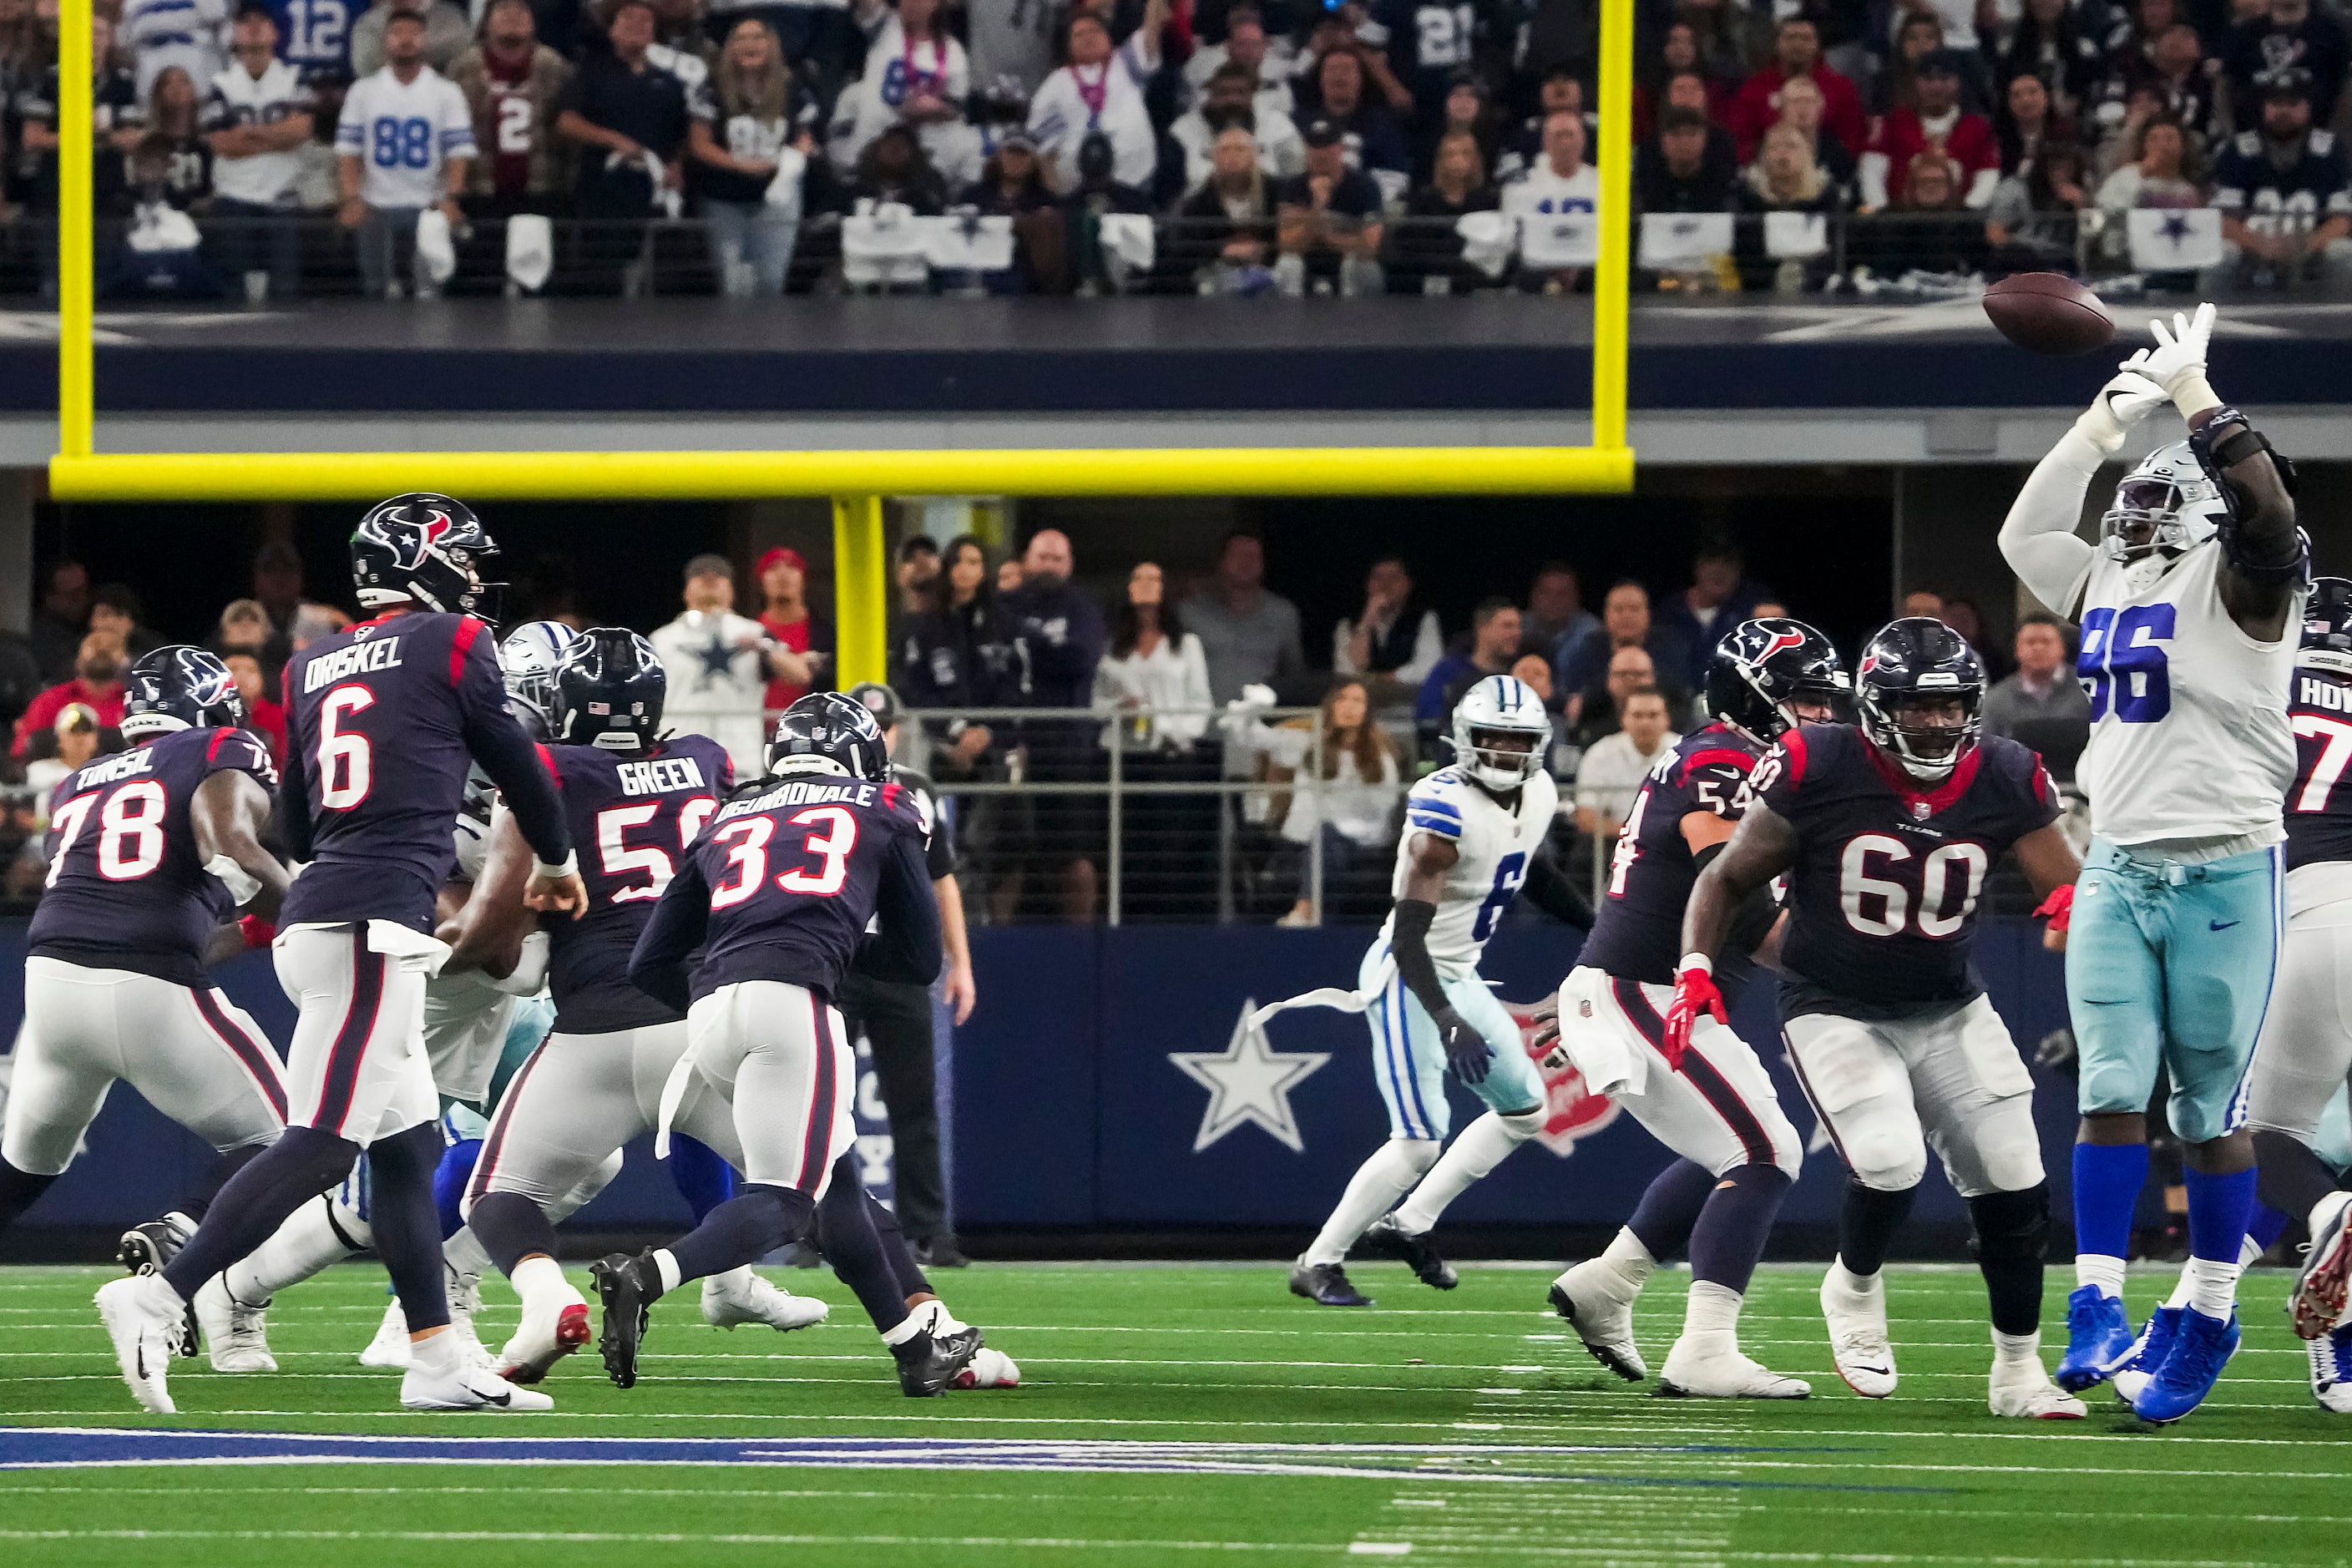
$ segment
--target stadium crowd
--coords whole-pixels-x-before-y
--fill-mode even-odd
[[[304,262],[331,216],[367,293],[436,292],[496,230],[505,260],[466,274],[487,288],[541,289],[561,259],[566,289],[630,292],[649,287],[651,220],[698,217],[718,287],[746,295],[805,288],[845,250],[887,262],[907,222],[958,216],[915,245],[927,265],[849,268],[851,279],[1045,293],[1150,286],[1234,293],[1579,288],[1592,239],[1598,5],[1591,0],[98,0],[99,209],[121,226],[104,279],[113,295],[286,294],[320,282]],[[2352,269],[2352,197],[2342,143],[2352,46],[2330,0],[1639,0],[1634,195],[1643,224],[1644,279],[1669,289],[1811,289],[1832,280],[2053,268],[2145,271],[2168,243],[2188,270],[2276,284]],[[0,165],[10,215],[56,212],[56,0],[0,0]],[[2135,210],[2214,214],[2134,225]]]
[[[1324,631],[1266,584],[1266,543],[1248,531],[1225,536],[1209,570],[1191,579],[1145,560],[1106,597],[1085,588],[1069,538],[1045,527],[1008,554],[973,536],[907,538],[897,552],[888,689],[869,698],[899,723],[898,760],[934,776],[950,805],[976,920],[1101,919],[1106,904],[1113,775],[1124,790],[1118,830],[1126,920],[1375,919],[1383,908],[1407,784],[1444,762],[1454,705],[1484,675],[1512,674],[1540,695],[1553,721],[1549,763],[1562,795],[1549,851],[1584,880],[1596,877],[1644,773],[1691,722],[1708,649],[1741,619],[1790,613],[1727,540],[1702,542],[1681,584],[1613,582],[1592,598],[1574,564],[1541,562],[1522,595],[1441,606],[1422,595],[1408,560],[1389,554],[1365,563],[1360,608]],[[37,896],[49,791],[91,756],[120,750],[125,663],[163,640],[128,586],[93,584],[81,563],[64,558],[46,566],[30,635],[0,634],[0,713],[14,728],[0,781],[0,858],[8,899]],[[724,554],[702,553],[684,563],[678,615],[648,633],[670,677],[665,717],[672,730],[711,736],[752,771],[773,718],[802,694],[835,686],[835,633],[797,551],[778,546],[743,572]],[[2034,745],[2063,784],[2088,735],[2089,705],[2072,672],[2071,628],[2049,616],[2027,616],[2009,646],[1994,645],[1974,604],[1922,586],[1889,611],[1939,617],[1970,640],[1997,682],[1987,697],[1986,727]],[[307,595],[299,555],[273,542],[254,558],[250,595],[226,604],[212,626],[169,628],[221,654],[237,678],[256,731],[276,752],[285,744],[279,673],[291,653],[350,623],[346,610]],[[592,624],[567,598],[533,602],[529,589],[508,616]]]

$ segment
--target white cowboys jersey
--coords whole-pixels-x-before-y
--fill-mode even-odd
[[[1449,767],[1415,783],[1407,798],[1407,820],[1391,883],[1391,898],[1402,898],[1411,870],[1411,846],[1415,835],[1425,834],[1454,842],[1459,858],[1448,875],[1427,942],[1428,951],[1443,979],[1459,979],[1475,973],[1480,953],[1525,880],[1533,857],[1540,850],[1558,805],[1558,789],[1549,773],[1539,772],[1518,790],[1515,807],[1504,805],[1456,770]],[[1393,913],[1378,939],[1383,946],[1391,939]]]
[[[2219,595],[2218,577],[2224,558],[2217,540],[2190,549],[2151,585],[2131,592],[2127,566],[2100,555],[2094,560],[2084,591],[2078,672],[2091,701],[2092,732],[2077,773],[2091,804],[2093,833],[2116,845],[2255,836],[2273,844],[2283,837],[2283,801],[2296,772],[2296,749],[2286,710],[2297,646],[2299,615],[2289,615],[2283,637],[2270,644],[2255,642],[2231,620]]]

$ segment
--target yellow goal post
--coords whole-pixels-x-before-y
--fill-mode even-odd
[[[428,489],[473,500],[740,500],[790,496],[835,497],[839,678],[845,681],[884,679],[887,570],[879,497],[889,494],[997,494],[1043,497],[1622,493],[1632,489],[1635,458],[1626,440],[1627,319],[1631,246],[1633,0],[1602,0],[1600,45],[1600,257],[1594,278],[1590,446],[1540,446],[976,449],[100,453],[95,444],[92,0],[62,0],[59,23],[58,451],[48,465],[49,496],[67,502],[366,500]]]

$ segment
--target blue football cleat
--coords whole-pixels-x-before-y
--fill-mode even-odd
[[[2054,1374],[2054,1381],[2070,1393],[2079,1393],[2106,1380],[2130,1359],[2137,1341],[2121,1299],[2107,1295],[2094,1284],[2078,1287],[2068,1298],[2069,1346]]]
[[[2143,1328],[2129,1360],[2113,1373],[2113,1384],[2118,1398],[2127,1405],[2135,1401],[2148,1384],[2168,1356],[2178,1331],[2181,1309],[2168,1306],[2158,1308]]]
[[[2210,1317],[2191,1308],[2183,1309],[2179,1325],[2169,1354],[2131,1408],[2142,1419],[2158,1425],[2178,1421],[2194,1410],[2209,1393],[2240,1344],[2241,1333],[2235,1312],[2225,1321]]]

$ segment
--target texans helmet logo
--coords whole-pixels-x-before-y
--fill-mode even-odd
[[[1878,656],[1873,652],[1864,655],[1860,663],[1857,673],[1865,676],[1871,673],[1878,664]]]
[[[401,570],[413,570],[422,565],[436,545],[457,530],[457,524],[446,511],[430,510],[422,522],[399,514],[381,512],[369,517],[362,525],[362,533],[387,545],[394,552],[394,564]]]
[[[1751,657],[1750,662],[1759,665],[1766,663],[1781,650],[1803,647],[1804,637],[1800,634],[1785,630],[1773,633],[1766,646]]]

